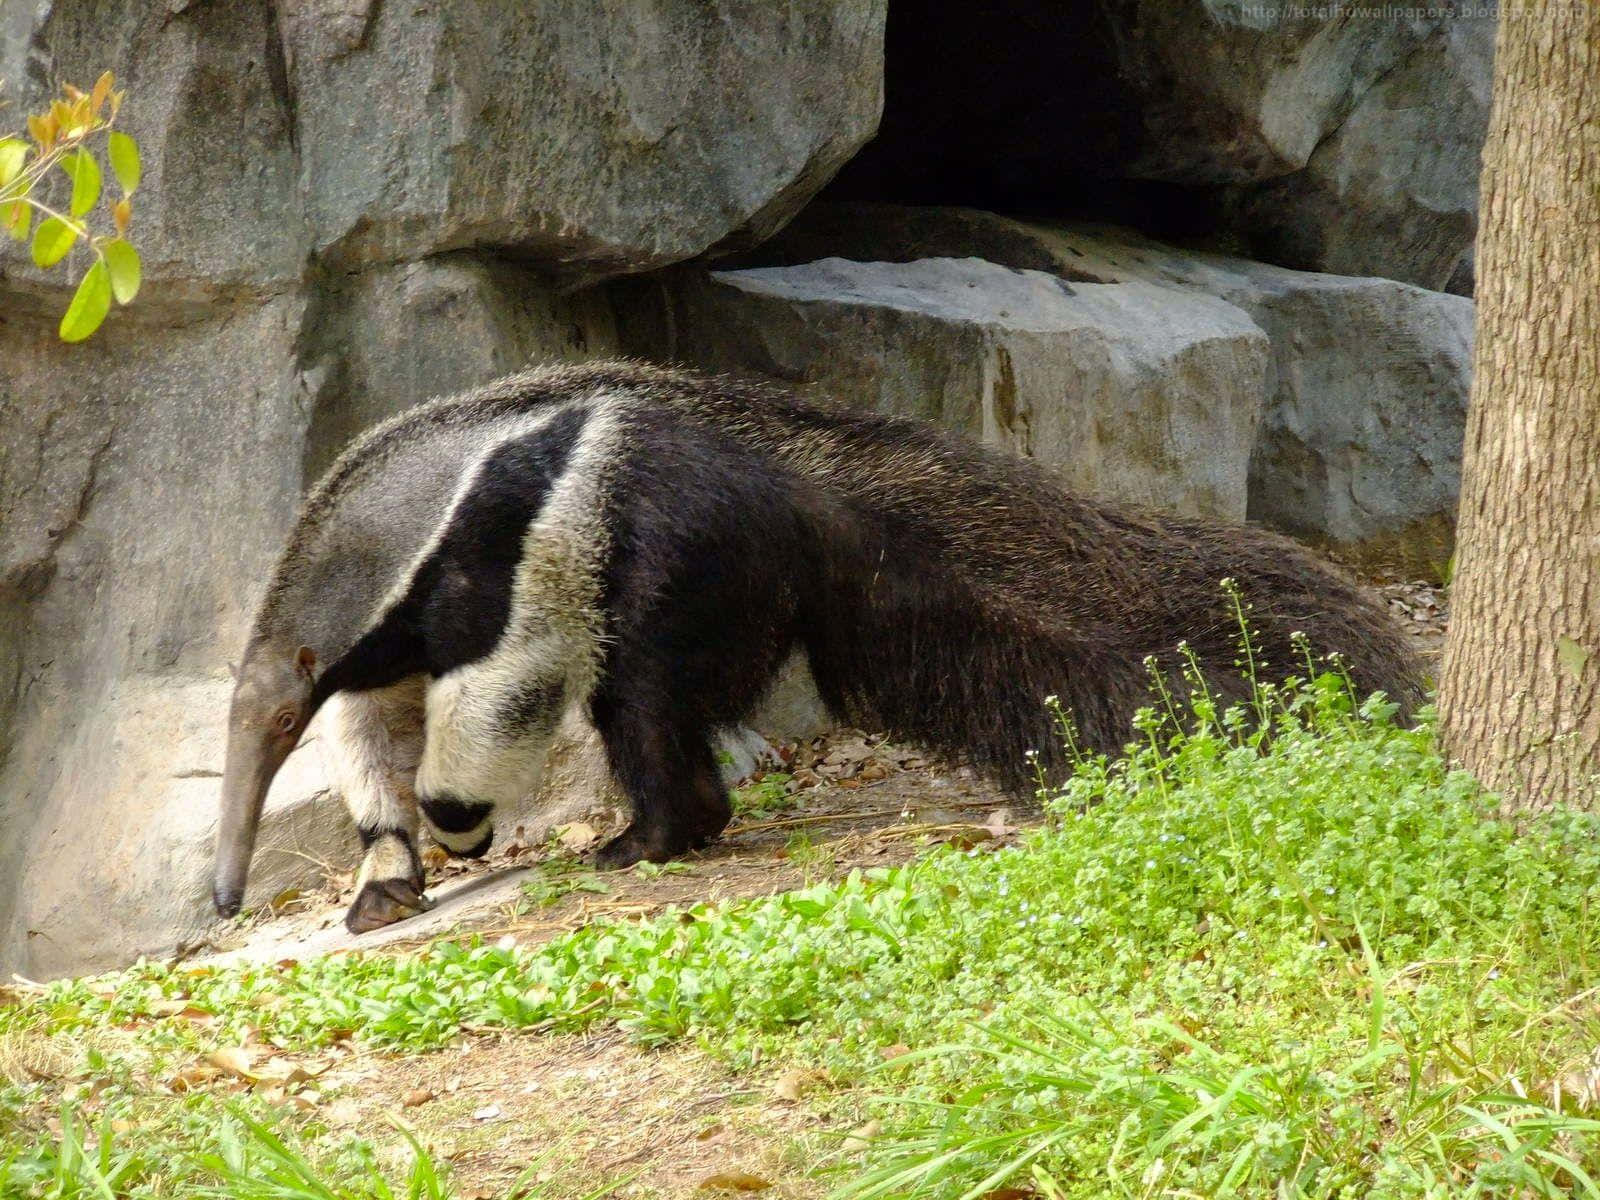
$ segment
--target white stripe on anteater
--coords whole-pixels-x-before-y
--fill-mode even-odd
[[[537,791],[549,742],[567,705],[587,705],[599,663],[603,621],[599,608],[599,573],[608,542],[601,518],[606,462],[615,454],[620,425],[615,404],[601,400],[592,406],[578,444],[523,537],[509,621],[492,653],[441,675],[427,688],[426,745],[417,776],[417,790],[427,816],[435,800],[451,800],[482,815],[468,828],[444,828],[430,820],[430,833],[454,853],[482,852],[492,831],[492,806],[514,802]]]

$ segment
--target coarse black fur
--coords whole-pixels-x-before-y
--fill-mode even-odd
[[[1047,771],[1062,769],[1066,755],[1045,699],[1053,694],[1071,712],[1087,750],[1116,751],[1130,738],[1133,712],[1151,699],[1147,655],[1174,671],[1184,642],[1219,699],[1241,699],[1250,688],[1238,666],[1240,625],[1221,580],[1232,577],[1248,604],[1262,678],[1286,675],[1303,661],[1289,635],[1302,630],[1319,652],[1340,651],[1358,688],[1385,691],[1406,707],[1420,699],[1418,670],[1387,614],[1336,572],[1284,538],[1255,528],[1133,511],[1071,495],[1044,469],[914,422],[816,409],[762,387],[631,366],[589,369],[606,387],[649,394],[610,492],[613,545],[605,576],[609,640],[602,678],[591,706],[618,778],[636,804],[637,824],[612,852],[617,859],[674,854],[715,837],[729,817],[706,735],[749,714],[793,646],[803,649],[824,701],[839,718],[967,759],[1006,788],[1029,795],[1035,784],[1032,750]]]

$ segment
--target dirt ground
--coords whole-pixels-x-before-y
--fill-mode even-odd
[[[361,1091],[360,1110],[398,1112],[437,1157],[449,1161],[466,1197],[501,1197],[529,1170],[559,1195],[581,1196],[613,1182],[619,1195],[682,1196],[708,1191],[768,1191],[773,1196],[810,1197],[827,1190],[810,1172],[816,1159],[831,1154],[848,1134],[802,1102],[801,1072],[761,1068],[737,1076],[696,1048],[683,1046],[657,1051],[639,1050],[613,1030],[582,1039],[516,1036],[474,1039],[436,1054],[374,1065],[374,1077]]]
[[[746,1191],[785,1197],[820,1196],[827,1188],[811,1172],[845,1142],[849,1128],[832,1128],[801,1093],[829,1085],[781,1063],[736,1075],[694,1046],[642,1051],[611,1029],[579,1037],[500,1033],[465,1037],[451,1048],[418,1057],[362,1055],[359,1067],[324,1112],[332,1124],[358,1128],[395,1154],[405,1143],[385,1123],[401,1122],[453,1168],[464,1198],[504,1196],[513,1181],[530,1171],[561,1195],[580,1196],[620,1180],[616,1194],[672,1197]],[[531,847],[514,831],[492,855],[477,863],[430,861],[430,887],[441,902],[434,912],[357,940],[344,932],[340,918],[349,898],[348,876],[335,876],[321,893],[290,898],[223,948],[222,958],[278,959],[347,945],[392,950],[465,934],[535,943],[603,916],[645,915],[673,905],[774,893],[859,868],[904,862],[935,842],[1009,841],[1041,815],[993,792],[969,772],[872,736],[847,729],[803,746],[782,745],[784,785],[771,778],[748,781],[744,795],[760,797],[760,809],[740,815],[720,843],[663,871],[573,872],[573,864],[610,828],[568,827],[560,845]],[[1372,585],[1413,638],[1432,673],[1443,639],[1447,607],[1440,589],[1407,581],[1383,581]]]

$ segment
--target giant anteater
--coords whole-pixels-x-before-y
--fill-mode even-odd
[[[1355,683],[1411,705],[1419,696],[1417,672],[1386,613],[1339,575],[1282,537],[1244,526],[1136,511],[1072,495],[1045,469],[912,421],[818,408],[764,386],[626,362],[540,368],[405,413],[357,439],[308,498],[259,608],[231,704],[214,901],[224,915],[238,910],[262,803],[275,772],[322,705],[342,763],[336,777],[368,848],[348,924],[369,929],[426,906],[417,851],[417,802],[441,845],[463,856],[488,848],[493,805],[528,794],[558,718],[576,705],[598,729],[616,779],[633,804],[633,822],[598,854],[603,867],[666,859],[718,837],[731,813],[707,736],[747,716],[790,654],[803,652],[825,703],[840,719],[964,757],[1006,787],[1026,794],[1033,787],[1032,749],[1048,771],[1064,763],[1045,697],[1060,697],[1088,749],[1116,751],[1148,693],[1147,655],[1170,664],[1182,641],[1220,698],[1239,697],[1238,620],[1220,582],[1230,576],[1253,608],[1257,652],[1284,672],[1299,660],[1290,635],[1303,630],[1318,649],[1341,652]]]

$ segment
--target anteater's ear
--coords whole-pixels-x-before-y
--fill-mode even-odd
[[[314,680],[314,669],[317,661],[315,652],[308,646],[302,645],[297,651],[295,662],[297,670],[309,681]]]

